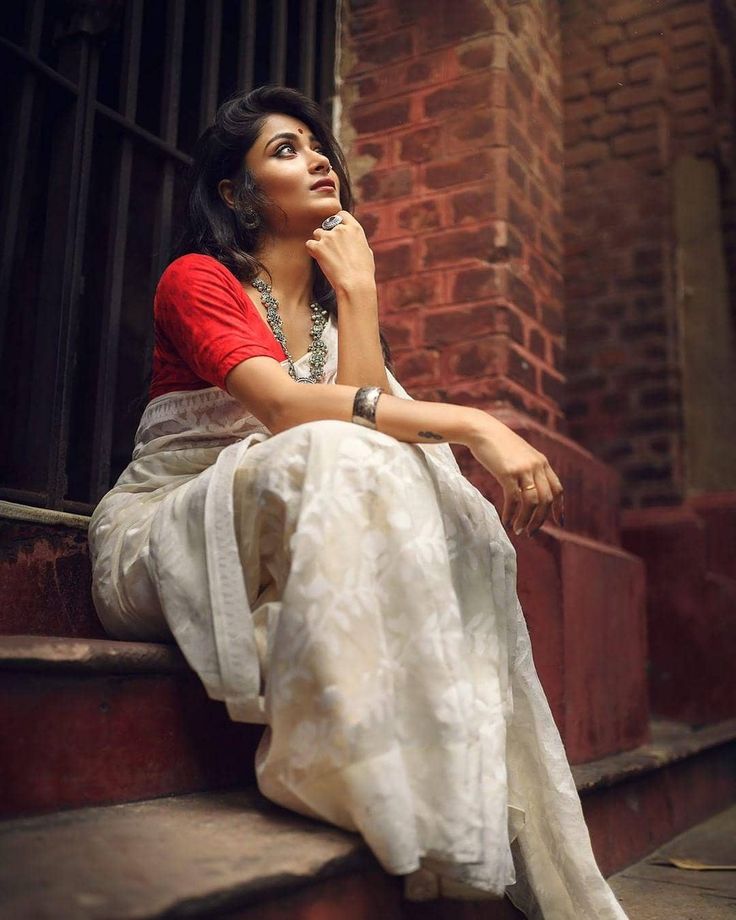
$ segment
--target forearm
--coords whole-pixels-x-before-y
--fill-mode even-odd
[[[347,285],[336,291],[338,307],[338,361],[336,383],[357,386],[375,385],[388,389],[389,385],[386,375],[379,333],[377,295],[375,283]]]
[[[494,425],[502,424],[481,410],[472,407],[405,399],[382,392],[377,403],[375,421],[377,430],[394,437],[398,440],[413,443],[437,443],[446,442],[472,445],[482,436],[489,434]],[[353,404],[357,387],[337,384],[304,385],[295,383],[290,389],[289,396],[271,423],[275,433],[309,421],[328,419],[351,421]]]

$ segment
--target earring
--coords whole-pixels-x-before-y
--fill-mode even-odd
[[[256,211],[252,208],[249,207],[242,210],[240,213],[241,222],[245,229],[252,230],[256,229],[260,224],[260,218]]]

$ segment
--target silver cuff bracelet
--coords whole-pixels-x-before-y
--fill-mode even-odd
[[[375,418],[376,408],[378,400],[383,390],[381,387],[374,386],[360,387],[355,394],[353,409],[352,422],[368,427],[372,429],[376,429]]]

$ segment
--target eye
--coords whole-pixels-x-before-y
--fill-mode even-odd
[[[293,152],[295,152],[295,148],[293,144],[288,142],[286,142],[281,144],[277,147],[275,151],[275,155],[279,155],[282,150],[289,148]]]

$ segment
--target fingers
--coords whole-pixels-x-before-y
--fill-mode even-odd
[[[534,479],[534,490],[528,490],[528,494],[532,496],[536,496],[536,505],[533,505],[532,510],[527,526],[527,536],[533,536],[546,520],[552,504],[553,496],[549,481],[543,469],[535,472]]]
[[[502,517],[503,524],[507,529],[513,524],[514,533],[519,534],[525,531],[528,536],[533,536],[542,526],[551,512],[555,523],[559,526],[564,526],[564,492],[560,481],[545,458],[528,472],[509,477],[504,483],[504,505]]]

